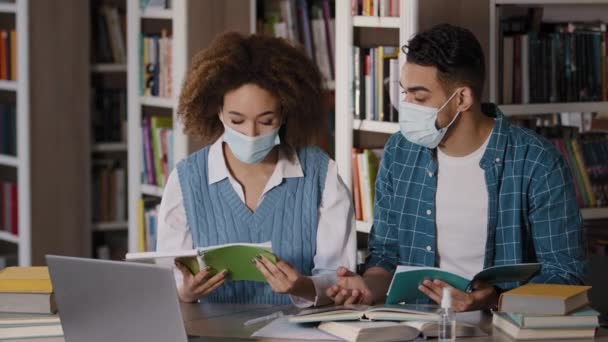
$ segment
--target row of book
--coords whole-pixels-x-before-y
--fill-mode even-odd
[[[605,24],[542,24],[540,31],[510,32],[510,21],[504,21],[500,43],[499,62],[499,84],[501,88],[501,103],[506,104],[599,101],[608,101],[608,35]],[[514,29],[519,29],[523,25],[519,25]]]
[[[92,55],[97,59],[93,62],[100,63],[109,63],[126,64],[126,14],[124,10],[117,7],[106,5],[97,7],[93,7],[93,37],[96,37],[93,47],[95,50]]]
[[[0,80],[10,80],[14,81],[17,80],[17,49],[16,45],[17,41],[16,32],[15,30],[0,30]]]
[[[95,142],[122,142],[126,141],[127,123],[127,98],[126,89],[92,88],[93,110],[92,116],[93,134],[93,138]]]
[[[17,147],[16,144],[16,106],[13,104],[0,104],[0,154],[6,155],[10,155],[15,156]]]
[[[160,34],[154,34],[140,35],[141,66],[140,75],[140,95],[168,98],[172,97],[172,37],[168,36],[167,31],[163,30]]]
[[[335,25],[332,13],[334,7],[329,0],[318,0],[314,1],[302,0],[266,0],[258,2],[259,12],[263,15],[257,21],[258,32],[291,40],[303,45],[309,57],[315,61],[320,70],[326,85],[333,81],[335,73],[334,59],[335,43],[334,39]]]
[[[355,220],[373,222],[373,215],[375,192],[375,183],[379,165],[383,149],[362,149],[353,148],[351,157],[352,165],[352,179],[353,184],[352,189],[355,208]]]
[[[26,339],[59,337],[63,336],[63,332],[55,301],[50,277],[47,267],[8,267],[0,270],[0,341]]]
[[[18,226],[19,222],[18,217],[19,212],[18,207],[18,188],[16,183],[10,182],[0,182],[0,231],[7,232],[18,236],[19,230]]]
[[[98,159],[93,161],[92,207],[93,222],[123,222],[127,220],[127,175],[124,167],[117,165],[117,160],[102,160]]]
[[[138,202],[138,251],[142,252],[149,251],[156,251],[157,230],[158,224],[158,220],[159,204],[156,202],[149,202],[141,198]]]
[[[369,16],[392,17],[400,17],[400,0],[351,0],[352,16]]]
[[[398,122],[398,106],[400,93],[399,78],[399,66],[398,57],[399,51],[398,47],[388,46],[381,46],[373,48],[364,48],[355,46],[353,52],[354,61],[353,64],[353,94],[352,99],[355,119]]]
[[[493,313],[493,325],[513,338],[517,340],[541,339],[552,340],[570,338],[594,338],[596,330],[599,326],[599,312],[589,307],[588,291],[592,288],[588,286],[560,285],[552,284],[527,284],[504,293],[500,296],[499,311]]]
[[[172,117],[167,116],[147,116],[143,118],[142,132],[143,142],[142,146],[143,150],[142,171],[142,184],[148,184],[163,187],[174,165]]]

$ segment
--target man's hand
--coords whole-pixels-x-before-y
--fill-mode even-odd
[[[452,301],[452,307],[454,311],[459,312],[494,308],[498,301],[498,294],[493,286],[479,282],[474,283],[474,291],[467,293],[461,291],[440,280],[426,280],[417,288],[424,293],[439,305],[441,302],[443,287],[447,287],[451,289]]]
[[[336,271],[336,284],[326,290],[326,295],[339,305],[344,304],[346,305],[351,304],[362,304],[371,305],[373,302],[373,296],[371,290],[370,290],[362,277],[344,267],[339,267]]]

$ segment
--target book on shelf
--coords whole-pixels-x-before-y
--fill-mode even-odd
[[[19,235],[19,222],[18,215],[19,211],[18,196],[18,187],[16,183],[0,181],[0,230],[15,235]]]
[[[173,139],[172,118],[168,116],[144,116],[142,123],[142,136],[143,140],[142,149],[142,183],[163,187],[174,165]]]
[[[398,47],[390,46],[382,46],[370,48],[364,48],[356,46],[353,49],[353,92],[352,97],[355,119],[398,122],[399,84]]]
[[[354,148],[351,155],[353,172],[353,195],[355,207],[355,220],[368,221],[373,221],[373,211],[375,196],[375,183],[379,165],[383,150],[381,149],[360,149]]]
[[[307,54],[318,66],[325,84],[334,80],[335,71],[334,60],[335,43],[334,39],[335,25],[330,0],[319,0],[315,1],[305,0],[264,0],[257,3],[261,6],[260,15],[257,21],[257,32],[287,39],[302,44]]]
[[[192,250],[133,253],[129,253],[125,256],[127,261],[150,263],[167,266],[173,265],[174,261],[180,262],[192,272],[192,274],[196,274],[206,267],[210,267],[210,273],[220,272],[227,269],[230,280],[245,280],[262,282],[266,281],[263,275],[251,261],[260,254],[276,264],[277,259],[272,253],[272,246],[270,242],[264,243],[236,243],[197,248]]]
[[[137,207],[137,216],[138,252],[151,252],[156,250],[159,204],[159,198],[146,198],[138,200]]]
[[[93,124],[93,140],[98,143],[103,142],[126,142],[127,118],[127,95],[125,89],[115,89],[100,87],[92,87],[91,91],[93,102],[92,124]]]
[[[168,35],[167,30],[163,30],[159,33],[153,34],[140,34],[140,41],[141,58],[140,65],[140,95],[167,98],[172,98],[172,62],[173,58],[172,53],[172,37]]]
[[[511,312],[525,314],[554,315],[565,315],[589,305],[588,292],[591,286],[584,286],[553,284],[526,284],[517,288],[508,291],[501,294],[499,301],[499,311],[504,312]]]
[[[59,337],[63,336],[63,332],[61,324],[42,324],[44,325],[20,326],[4,327],[0,328],[0,340],[4,340],[33,339]]]
[[[46,267],[8,267],[0,271],[0,312],[47,314],[56,312],[56,308],[50,276]]]
[[[515,322],[511,320],[507,314],[499,312],[494,312],[492,321],[493,326],[499,329],[516,340],[532,340],[545,339],[547,340],[585,338],[594,338],[596,327],[583,327],[571,328],[549,329],[536,329],[520,327]]]
[[[351,14],[354,16],[398,17],[400,16],[400,0],[351,0]]]
[[[16,71],[17,67],[16,50],[16,30],[5,30],[0,30],[0,80],[5,80],[16,81]]]
[[[127,217],[127,189],[126,171],[119,161],[111,159],[93,159],[92,210],[93,222],[121,222],[126,221]]]
[[[0,154],[5,155],[16,156],[16,148],[17,150],[16,141],[16,106],[13,104],[8,104],[4,103],[0,105]]]
[[[105,63],[126,64],[126,13],[124,9],[109,5],[93,6],[92,19],[94,23],[92,30],[92,34],[94,38],[92,46],[94,50],[92,55],[95,57],[94,63]]]
[[[140,9],[144,10],[145,9],[170,9],[171,7],[172,0],[139,0],[140,2]]]
[[[306,309],[293,316],[289,317],[290,323],[314,323],[336,321],[367,321],[371,320],[376,321],[435,321],[439,319],[435,306],[425,305],[379,305],[375,306],[359,305],[345,305],[343,306],[335,306],[322,308]]]
[[[462,276],[439,268],[431,267],[425,267],[407,266],[399,265],[395,271],[394,275],[388,290],[386,304],[411,303],[416,300],[426,298],[425,294],[418,290],[418,286],[425,280],[441,280],[461,291],[470,291],[475,281],[480,281],[491,285],[504,282],[523,282],[529,279],[540,270],[541,265],[537,263],[530,263],[526,264],[519,264],[492,266],[483,270],[475,275],[472,279],[468,279]]]
[[[391,321],[369,322],[361,321],[357,322],[337,321],[324,322],[319,325],[318,329],[347,341],[375,342],[390,341],[404,341],[433,338],[438,337],[439,333],[439,323],[435,321],[426,321],[407,321],[399,322]],[[488,336],[479,327],[465,323],[457,322],[455,330],[456,337],[471,337]]]
[[[588,23],[568,22],[562,23],[556,22],[546,23],[541,21],[543,8],[528,9],[530,14],[501,19],[498,40],[499,72],[498,79],[500,103],[508,104],[601,101],[608,101],[608,34],[605,23],[599,22]]]

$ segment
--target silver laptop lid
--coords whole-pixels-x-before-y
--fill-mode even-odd
[[[165,342],[169,341],[186,342],[187,338],[177,297],[173,274],[170,269],[152,265],[98,260],[47,255],[46,258],[49,269],[66,342],[78,342],[83,341],[96,342],[121,341],[138,342]]]

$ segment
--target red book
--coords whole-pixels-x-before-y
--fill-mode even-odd
[[[358,154],[361,152],[357,149],[353,147],[351,156],[352,178],[352,188],[355,207],[355,216],[356,220],[363,220],[362,208],[360,186],[359,171]]]
[[[6,80],[9,78],[8,76],[6,43],[8,36],[8,34],[6,30],[2,30],[1,32],[0,30],[0,79],[2,80]]]
[[[12,201],[11,210],[12,210],[11,215],[12,220],[11,221],[11,231],[14,235],[18,235],[19,231],[18,226],[19,219],[18,221],[18,198],[17,185],[13,183],[10,184],[11,198],[11,203]]]

